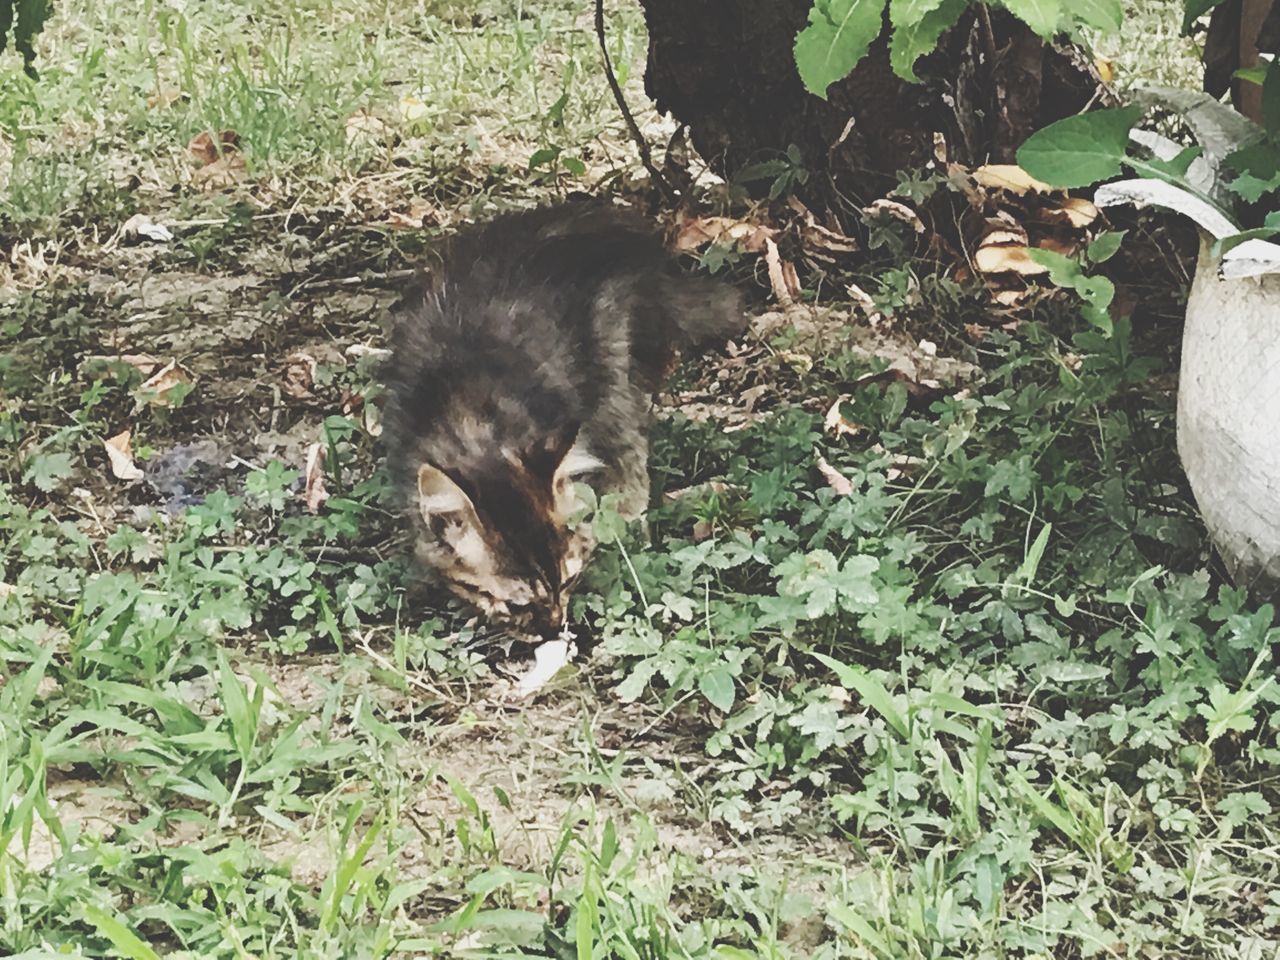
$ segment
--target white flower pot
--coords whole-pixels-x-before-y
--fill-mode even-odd
[[[1222,280],[1216,263],[1209,255],[1210,240],[1204,239],[1186,311],[1177,412],[1177,449],[1213,542],[1237,585],[1251,587],[1265,597],[1280,594],[1280,274]]]

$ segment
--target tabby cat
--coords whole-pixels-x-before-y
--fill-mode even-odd
[[[735,335],[744,328],[743,306],[735,291],[709,279],[682,275],[646,221],[600,202],[570,203],[502,216],[456,235],[441,267],[405,298],[395,317],[387,422],[392,467],[412,506],[419,558],[457,594],[491,619],[548,638],[563,629],[568,594],[594,546],[587,524],[574,529],[568,520],[579,509],[574,483],[586,482],[600,494],[619,493],[624,516],[640,516],[648,503],[647,436],[652,398],[672,368],[679,348]]]

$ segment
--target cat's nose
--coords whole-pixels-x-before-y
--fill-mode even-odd
[[[565,623],[565,613],[563,603],[559,601],[553,601],[543,610],[536,625],[538,634],[545,640],[555,639],[563,631]]]

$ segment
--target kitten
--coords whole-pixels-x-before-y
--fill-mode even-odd
[[[449,588],[490,618],[549,638],[563,628],[568,595],[594,544],[587,524],[572,529],[568,519],[581,507],[573,485],[586,481],[600,494],[619,493],[624,516],[638,518],[648,504],[647,435],[652,398],[674,365],[678,348],[740,333],[746,325],[738,293],[709,279],[683,276],[645,221],[602,204],[578,202],[503,216],[457,235],[439,272],[408,296],[396,315],[387,420],[392,468],[412,504],[419,559],[438,573]]]

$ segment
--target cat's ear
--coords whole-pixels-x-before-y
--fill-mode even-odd
[[[424,519],[429,523],[436,518],[449,520],[473,522],[475,518],[474,505],[465,492],[445,473],[429,463],[424,462],[419,467],[417,477],[417,496],[418,508]]]

